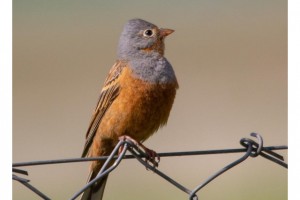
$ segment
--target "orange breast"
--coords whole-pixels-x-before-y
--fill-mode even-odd
[[[119,78],[120,86],[120,94],[114,101],[103,117],[96,135],[102,138],[110,138],[117,142],[119,136],[124,135],[128,135],[138,141],[144,141],[156,131],[159,127],[167,122],[169,115],[175,97],[177,86],[178,88],[177,82],[170,84],[151,84],[132,77],[130,68],[125,68],[122,74]]]

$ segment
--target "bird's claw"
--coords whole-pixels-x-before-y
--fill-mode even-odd
[[[152,167],[158,167],[159,161],[160,163],[160,158],[158,154],[154,151],[148,148],[141,143],[130,137],[131,136],[124,135],[119,137],[119,140],[124,141],[128,140],[138,147],[139,147],[143,150],[146,155],[146,156],[145,160],[147,164],[152,163]],[[119,154],[120,154],[121,150],[122,152],[123,147],[121,146],[119,150]],[[148,170],[147,166],[146,169]]]
[[[149,162],[152,163],[152,167],[158,167],[160,161],[160,157],[159,156],[156,152],[152,150],[147,148],[144,146],[143,150],[144,150],[147,157],[145,159],[146,163],[149,164]],[[148,170],[147,166],[146,169]]]

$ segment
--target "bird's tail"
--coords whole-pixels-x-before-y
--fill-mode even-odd
[[[107,175],[102,178],[102,179],[91,186],[91,187],[84,191],[84,192],[81,197],[81,200],[102,200],[106,183],[107,181],[108,175]],[[90,174],[89,175],[87,183],[94,179],[97,175],[98,174],[98,170],[91,170]]]

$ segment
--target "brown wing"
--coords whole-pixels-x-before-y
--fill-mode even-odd
[[[88,153],[94,137],[96,133],[102,118],[107,110],[113,102],[116,97],[118,96],[120,87],[117,80],[122,71],[125,66],[126,68],[126,62],[122,61],[117,61],[113,66],[110,71],[104,83],[104,86],[100,94],[97,105],[93,114],[91,120],[89,127],[86,134],[86,141],[82,155],[82,157],[86,157]]]

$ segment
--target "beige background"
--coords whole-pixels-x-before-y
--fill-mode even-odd
[[[259,133],[265,138],[265,145],[287,145],[287,2],[283,0],[231,0],[223,1],[213,0],[191,1],[90,1],[68,0],[61,1],[31,0],[14,0],[13,5],[13,162],[79,157],[83,148],[85,132],[105,77],[114,62],[119,35],[125,22],[129,19],[138,17],[154,23],[158,26],[177,30],[166,41],[166,56],[175,69],[180,86],[168,125],[144,143],[159,152],[232,148],[240,148],[239,140],[254,131]],[[262,158],[250,159],[215,180],[198,193],[199,199],[270,199],[277,200],[287,199],[287,170]],[[106,200],[121,199],[188,199],[187,195],[143,167],[135,160],[126,160],[110,175],[105,196]],[[30,174],[31,183],[53,199],[68,199],[85,184],[88,172],[88,163],[78,163],[44,166],[24,167]],[[212,174],[241,155],[219,155],[163,158],[159,168],[163,171],[191,189],[203,181]],[[18,183],[13,182],[13,199],[39,199],[36,195]],[[287,151],[280,151],[284,156],[287,160]]]

